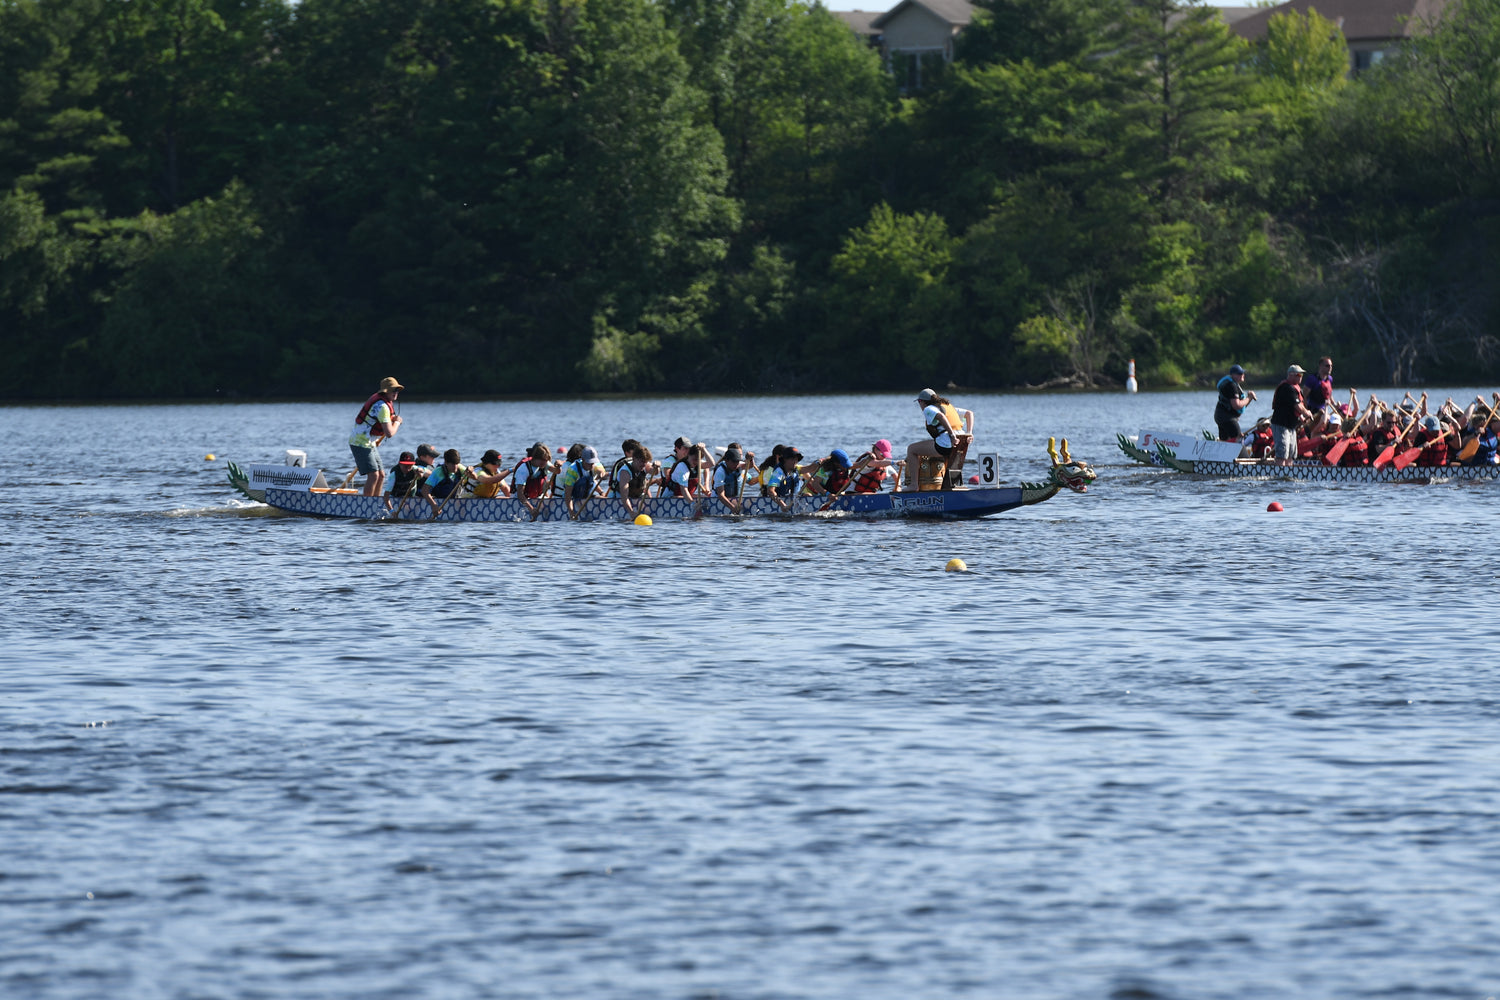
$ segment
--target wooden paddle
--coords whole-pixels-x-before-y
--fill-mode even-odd
[[[1413,419],[1398,435],[1395,441],[1384,449],[1380,453],[1371,464],[1372,468],[1381,469],[1393,461],[1397,447],[1405,437],[1419,422],[1417,415],[1413,413]]]
[[[463,475],[459,477],[450,493],[444,499],[442,503],[434,508],[434,512],[430,520],[436,521],[448,504],[453,499],[462,491],[468,480],[472,475],[472,469],[466,469]]]
[[[1354,432],[1332,445],[1322,460],[1329,466],[1337,466],[1343,455],[1354,439]],[[1353,429],[1357,432],[1359,424],[1366,418],[1373,408],[1374,402],[1373,398],[1365,407],[1364,412],[1359,414]],[[1351,388],[1351,398],[1353,398],[1353,392]]]
[[[1476,433],[1457,453],[1458,461],[1467,462],[1477,453],[1479,446],[1479,434]],[[1480,425],[1481,432],[1487,425],[1489,420],[1493,419],[1500,410],[1500,393],[1496,393],[1496,405],[1485,404],[1481,397],[1476,397],[1476,402],[1481,408],[1489,409],[1489,416]],[[1477,414],[1480,409],[1476,409]]]

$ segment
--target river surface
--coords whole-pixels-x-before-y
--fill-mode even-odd
[[[1196,480],[1127,463],[1114,433],[1211,427],[1212,392],[1126,395],[972,395],[980,451],[1000,451],[1003,482],[1043,478],[1047,436],[1063,436],[1101,475],[1092,490],[970,524],[850,520],[499,525],[327,522],[278,515],[233,497],[224,464],[276,461],[292,446],[340,475],[351,467],[344,441],[358,403],[0,408],[5,477],[0,539],[0,998],[497,998],[689,1000],[988,998],[1475,998],[1500,994],[1500,560],[1500,484],[1359,485]],[[630,435],[662,454],[677,434],[765,453],[779,441],[811,454],[921,436],[917,404],[903,396],[512,402],[404,402],[401,441],[515,456],[533,440],[594,442],[608,461]]]

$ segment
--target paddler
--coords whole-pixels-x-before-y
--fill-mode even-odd
[[[489,449],[484,454],[477,468],[473,470],[471,480],[473,497],[482,498],[493,498],[509,494],[509,487],[504,483],[510,473],[501,470],[502,456],[496,449]]]
[[[797,469],[804,456],[792,446],[784,446],[780,459],[780,464],[773,469],[765,483],[770,495],[784,512],[790,513],[792,509],[792,501],[801,493],[802,477]]]
[[[420,472],[417,466],[414,454],[410,452],[402,452],[393,472],[393,483],[389,495],[394,498],[403,499],[417,495],[427,476],[431,474],[431,470],[427,470],[425,474]]]
[[[535,442],[528,451],[527,455],[511,472],[513,496],[521,501],[533,518],[539,514],[543,500],[546,496],[549,477],[552,473],[551,450],[544,442]]]
[[[813,464],[811,472],[805,483],[805,492],[815,495],[839,495],[848,488],[852,480],[852,463],[846,451],[842,449],[834,449],[829,455]]]
[[[1255,392],[1243,389],[1246,373],[1242,366],[1234,364],[1227,375],[1220,379],[1217,385],[1218,396],[1214,416],[1218,428],[1220,441],[1239,442],[1243,436],[1239,419],[1247,405],[1257,398]]]
[[[435,513],[438,508],[438,501],[461,495],[464,488],[472,474],[472,470],[461,464],[460,453],[455,449],[449,449],[443,453],[443,462],[429,477],[421,489],[421,496],[427,499]]]
[[[565,464],[561,475],[562,493],[569,517],[576,520],[581,515],[588,500],[594,495],[596,486],[603,482],[606,471],[598,459],[597,450],[592,446],[584,445],[577,456]]]
[[[363,492],[364,496],[378,496],[384,486],[385,474],[379,453],[379,445],[394,435],[401,425],[403,419],[393,411],[399,394],[404,387],[393,377],[385,377],[379,384],[378,390],[367,399],[359,411],[348,442],[358,472],[367,476]]]
[[[691,456],[694,450],[694,443],[686,436],[676,438],[673,448],[673,460],[666,468],[662,479],[660,495],[689,498],[695,496],[692,489],[694,468]]]
[[[1478,436],[1479,445],[1476,451],[1466,464],[1475,465],[1487,465],[1500,463],[1500,413],[1491,413],[1490,417],[1485,426]]]
[[[906,480],[909,488],[915,488],[920,457],[942,457],[947,468],[941,489],[952,489],[956,479],[961,476],[962,465],[974,432],[974,413],[969,410],[958,410],[949,400],[926,387],[916,400],[923,409],[923,419],[931,440],[916,442],[908,447],[906,462]]]
[[[736,442],[732,443],[726,450],[721,461],[714,468],[711,481],[711,492],[729,509],[736,514],[742,513],[742,505],[745,489],[749,479],[745,466],[747,457]],[[748,457],[753,463],[754,454],[750,453]]]
[[[1414,447],[1420,447],[1421,451],[1414,463],[1420,467],[1438,467],[1447,465],[1449,450],[1447,439],[1448,429],[1438,416],[1429,414],[1421,418],[1421,425],[1414,435]]]
[[[650,449],[633,441],[634,447],[627,464],[616,464],[616,472],[610,484],[610,494],[619,499],[632,518],[638,513],[637,505],[649,496],[648,488],[651,480],[652,455]]]
[[[902,462],[891,460],[892,445],[888,439],[880,439],[873,444],[870,450],[860,455],[853,465],[851,471],[854,477],[853,493],[878,493],[882,491],[885,479],[892,468],[899,470]]]

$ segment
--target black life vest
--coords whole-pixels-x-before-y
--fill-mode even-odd
[[[697,476],[686,459],[677,459],[667,472],[662,482],[663,488],[668,491],[674,496],[685,497],[689,495],[689,490],[696,484]],[[672,479],[676,469],[680,465],[684,465],[689,467],[688,490],[686,490]]]
[[[419,467],[412,465],[403,465],[398,463],[393,470],[392,485],[390,495],[399,498],[407,498],[417,495],[421,484],[426,478]]]

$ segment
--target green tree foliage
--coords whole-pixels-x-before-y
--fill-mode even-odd
[[[862,376],[877,384],[897,384],[913,375],[929,381],[958,371],[944,371],[954,360],[943,356],[942,341],[954,318],[956,295],[948,280],[955,247],[943,219],[931,214],[900,215],[884,204],[877,205],[866,225],[848,235],[842,250],[833,258],[827,320],[810,345],[815,355],[834,365],[843,359],[858,358]]]
[[[952,65],[902,94],[877,52],[810,0],[0,0],[0,348],[24,374],[21,392],[41,396],[353,393],[392,369],[423,391],[469,393],[833,387],[853,358],[873,384],[939,383],[1097,385],[1117,378],[1133,355],[1149,384],[1210,377],[1231,360],[1277,370],[1292,356],[1332,352],[1350,377],[1417,378],[1500,365],[1500,208],[1500,0],[1451,0],[1441,18],[1354,79],[1338,27],[1315,11],[1272,15],[1266,38],[1248,46],[1208,6],[1183,0],[982,0]]]

